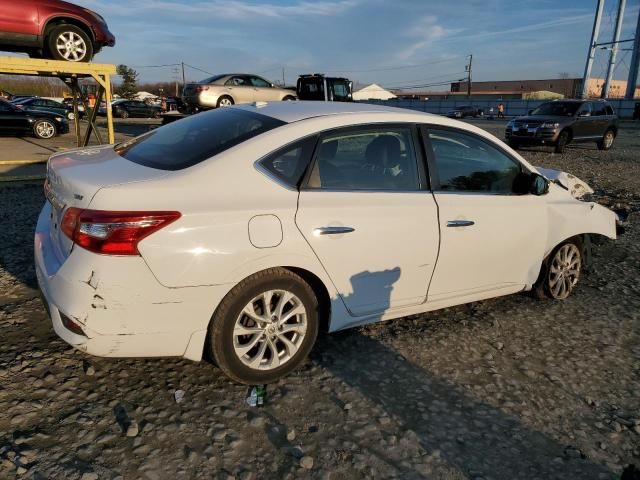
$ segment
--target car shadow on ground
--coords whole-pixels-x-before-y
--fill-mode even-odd
[[[382,409],[405,430],[414,432],[422,447],[431,455],[435,455],[450,467],[473,478],[527,479],[614,478],[614,474],[604,466],[595,464],[541,432],[529,428],[522,419],[508,414],[493,406],[474,399],[462,386],[439,378],[426,368],[414,364],[385,344],[357,329],[321,336],[311,359],[330,371],[333,375]],[[400,277],[400,268],[378,272],[364,272],[352,277],[353,296],[359,295],[355,289],[359,285],[377,289],[378,297],[386,299],[387,309],[394,282]],[[363,281],[364,276],[393,279],[392,283]],[[398,276],[390,276],[388,272],[397,272]],[[413,476],[418,472],[403,472]],[[428,349],[428,338],[424,346]],[[359,352],[356,358],[352,352]]]

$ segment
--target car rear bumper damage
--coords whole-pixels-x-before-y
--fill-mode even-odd
[[[222,298],[224,289],[220,287],[166,288],[158,282],[141,257],[113,257],[97,255],[77,247],[63,262],[58,258],[49,234],[51,205],[47,203],[40,214],[34,240],[35,269],[39,286],[55,332],[62,339],[77,349],[96,356],[117,357],[143,357],[180,356],[197,361],[201,359],[208,323],[218,296]]]

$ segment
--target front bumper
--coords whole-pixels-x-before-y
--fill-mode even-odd
[[[505,131],[505,139],[508,141],[516,141],[520,143],[543,144],[552,144],[556,142],[560,132],[560,129],[543,128],[538,127],[532,128],[520,128],[516,129],[508,126]]]
[[[182,356],[196,361],[201,359],[208,323],[217,303],[226,292],[221,287],[167,288],[159,284],[141,257],[113,257],[94,254],[76,247],[66,259],[60,259],[49,234],[52,207],[47,202],[39,217],[34,240],[35,269],[39,286],[56,334],[75,348],[92,355],[111,357],[141,357]],[[65,316],[80,327],[84,335],[79,334],[64,325]]]

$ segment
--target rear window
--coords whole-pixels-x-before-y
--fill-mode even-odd
[[[197,164],[251,138],[285,124],[286,123],[268,116],[233,108],[223,108],[197,114],[169,124],[116,146],[115,151],[124,158],[140,165],[163,170],[180,170]]]

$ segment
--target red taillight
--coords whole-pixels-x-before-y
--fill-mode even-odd
[[[200,92],[208,90],[210,88],[207,86],[197,86],[196,88],[196,92]]]
[[[152,211],[148,212],[136,211],[114,211],[84,210],[72,207],[65,212],[61,226],[62,231],[76,244],[90,251],[101,254],[120,255],[139,255],[138,243],[146,237],[176,220],[182,215],[178,212],[164,211]]]

